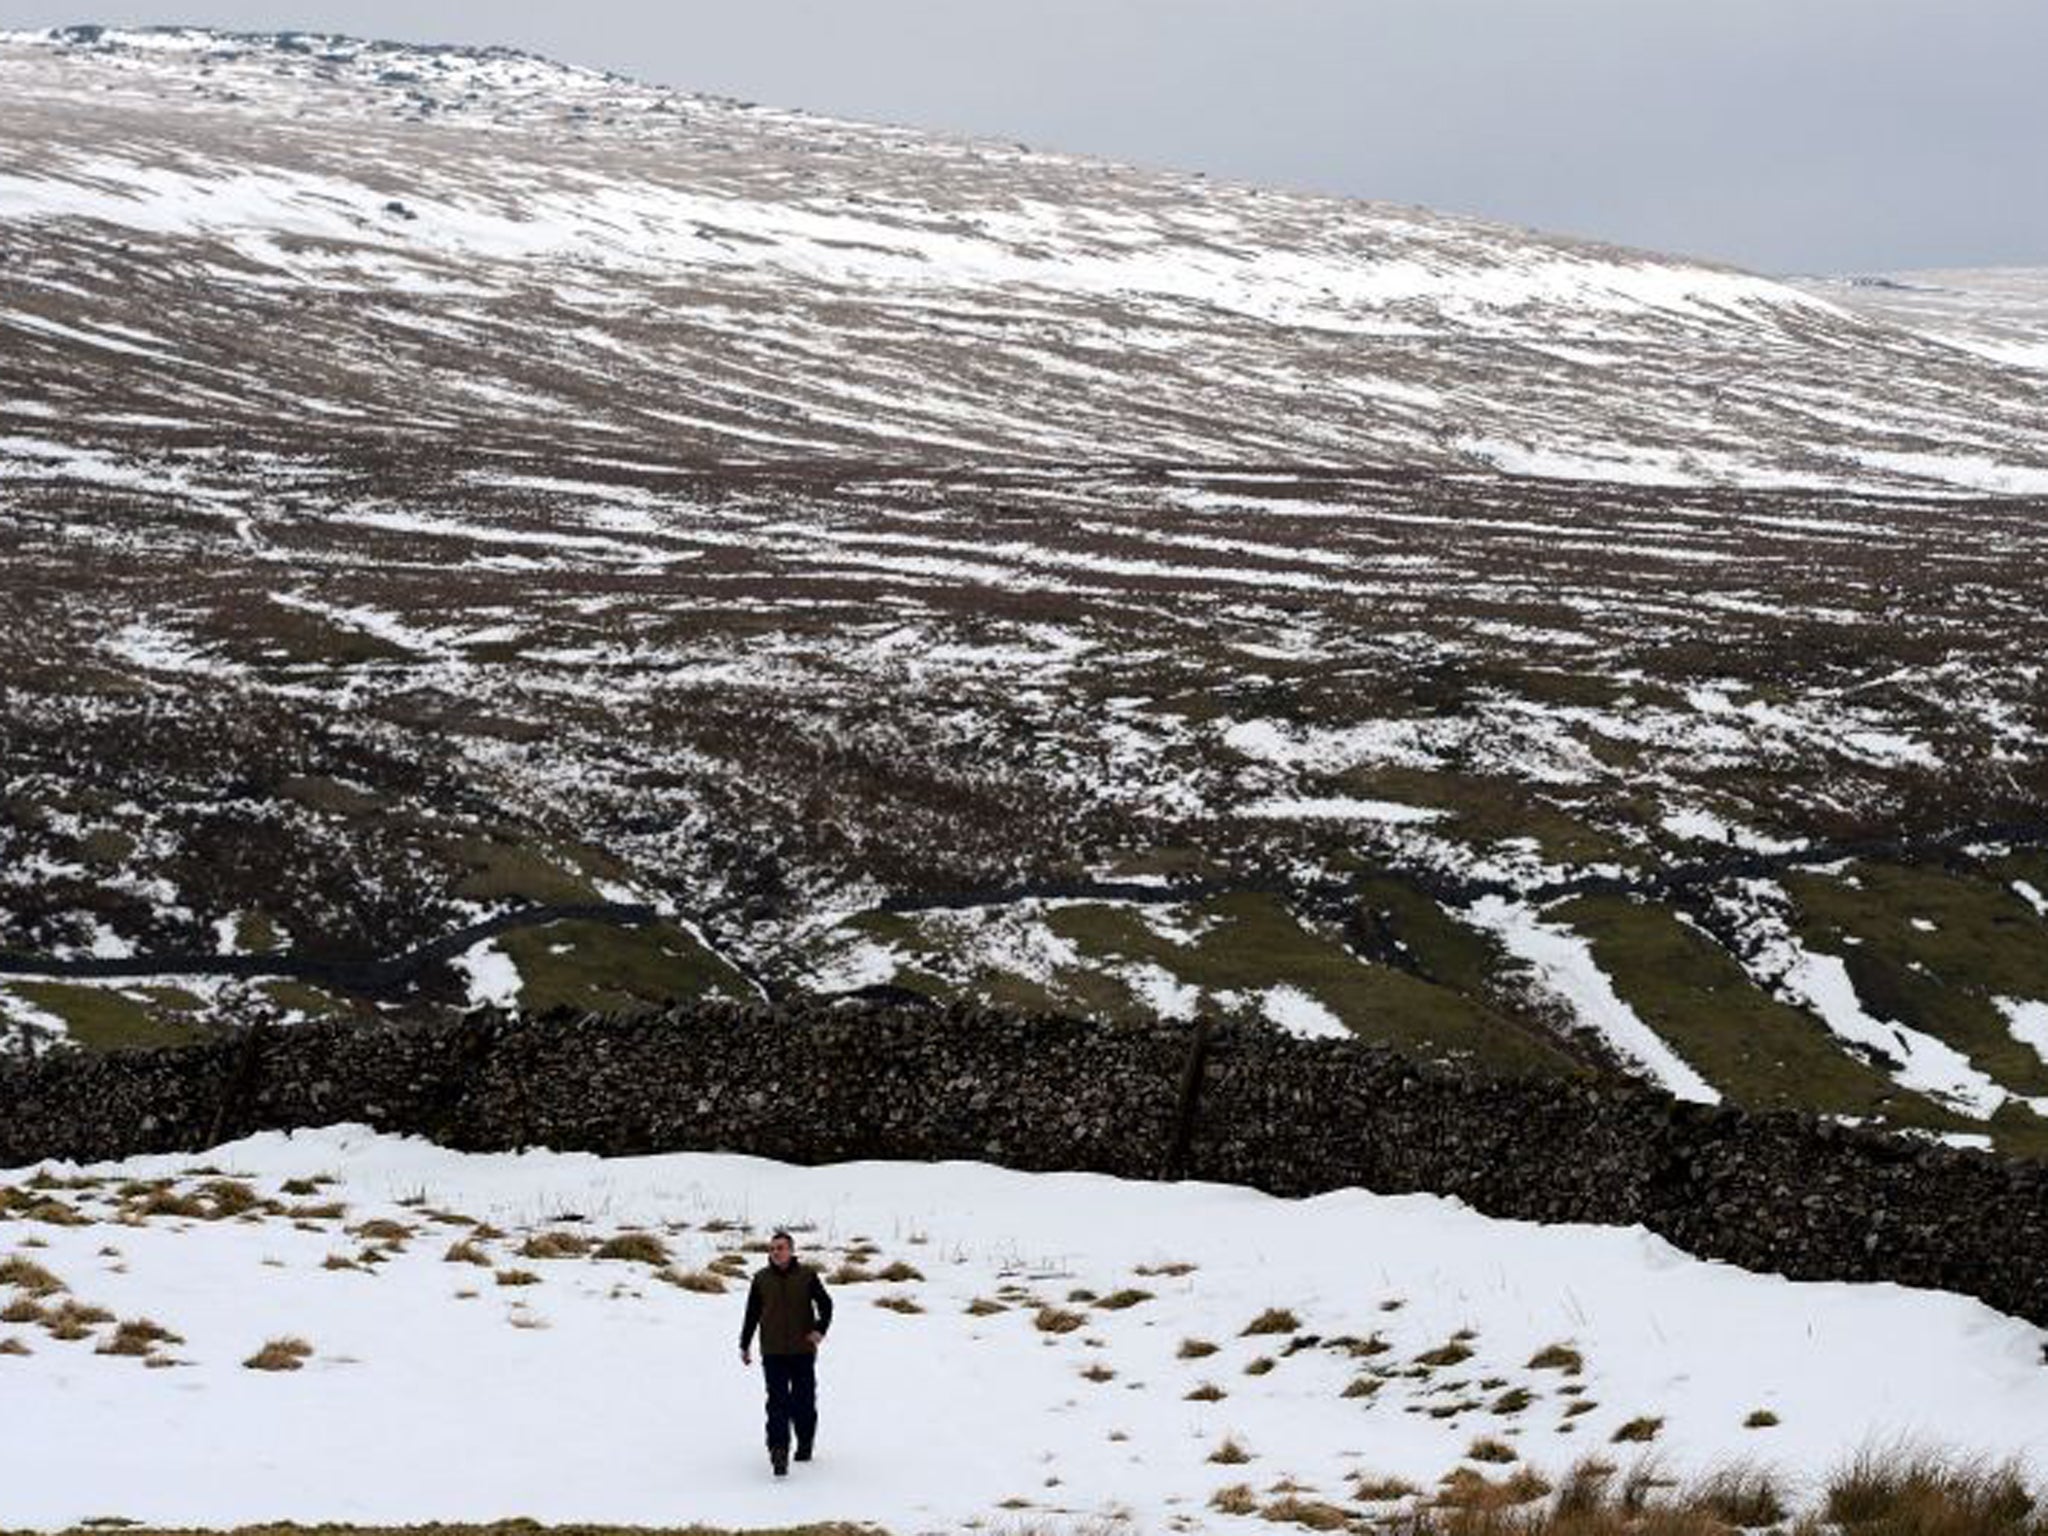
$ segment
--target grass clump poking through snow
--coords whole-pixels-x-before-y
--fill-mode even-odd
[[[602,1260],[617,1260],[644,1263],[658,1268],[668,1265],[670,1258],[669,1251],[659,1238],[650,1233],[631,1232],[620,1234],[600,1244],[594,1251],[593,1257]]]
[[[301,1368],[304,1361],[314,1354],[313,1346],[303,1338],[287,1337],[267,1341],[261,1349],[243,1362],[245,1368],[266,1371],[295,1371]]]
[[[149,1355],[159,1344],[177,1344],[185,1342],[180,1336],[147,1318],[121,1321],[112,1335],[98,1346],[97,1354],[142,1357]]]
[[[1517,1451],[1496,1437],[1481,1437],[1471,1442],[1465,1453],[1466,1458],[1473,1461],[1488,1463],[1512,1463],[1518,1459]]]
[[[18,1254],[0,1260],[0,1286],[12,1287],[38,1298],[58,1293],[65,1289],[64,1285],[46,1268]]]
[[[1614,1443],[1646,1443],[1655,1439],[1661,1430],[1663,1423],[1662,1417],[1640,1416],[1630,1420],[1617,1428],[1611,1438]]]
[[[689,1292],[700,1294],[724,1294],[728,1288],[725,1278],[709,1270],[685,1271],[671,1268],[660,1271],[658,1277],[667,1283]]]
[[[1564,1344],[1552,1344],[1540,1350],[1530,1358],[1526,1365],[1528,1369],[1554,1369],[1569,1375],[1581,1374],[1583,1367],[1583,1358],[1578,1350]]]
[[[1222,1400],[1228,1395],[1223,1389],[1211,1382],[1205,1382],[1185,1394],[1184,1400],[1199,1402],[1214,1402]]]
[[[1273,1522],[1295,1524],[1317,1531],[1334,1531],[1349,1528],[1351,1516],[1342,1508],[1323,1501],[1304,1498],[1290,1491],[1259,1508],[1258,1513],[1262,1519]]]
[[[1241,1331],[1241,1336],[1245,1337],[1298,1332],[1301,1326],[1299,1318],[1291,1310],[1283,1308],[1266,1308]]]
[[[1775,1413],[1766,1409],[1757,1409],[1747,1415],[1743,1422],[1745,1428],[1754,1429],[1776,1427],[1781,1421]]]
[[[1124,1288],[1095,1300],[1093,1306],[1103,1310],[1124,1310],[1154,1299],[1153,1293],[1142,1289]]]
[[[2048,1511],[2041,1511],[2016,1466],[1969,1459],[1950,1461],[1930,1453],[1895,1447],[1866,1448],[1829,1479],[1823,1511],[1826,1522],[1861,1536],[2035,1536],[2048,1531]]]
[[[1082,1327],[1086,1321],[1081,1314],[1065,1308],[1049,1305],[1039,1308],[1034,1318],[1034,1327],[1041,1332],[1055,1335],[1070,1333]]]
[[[1218,1488],[1212,1495],[1210,1501],[1211,1507],[1224,1514],[1239,1515],[1249,1515],[1255,1513],[1258,1508],[1256,1497],[1248,1484],[1240,1483]]]
[[[1756,1529],[1778,1525],[1787,1518],[1787,1506],[1774,1476],[1762,1469],[1743,1464],[1719,1468],[1694,1486],[1688,1502],[1703,1509],[1726,1524],[1743,1529]]]
[[[592,1246],[591,1241],[579,1234],[556,1231],[534,1234],[518,1249],[518,1257],[530,1260],[557,1260],[579,1258],[587,1254]]]
[[[1177,1358],[1188,1360],[1205,1358],[1218,1352],[1219,1346],[1209,1341],[1190,1337],[1183,1339],[1177,1350]]]
[[[1251,1458],[1250,1453],[1233,1437],[1227,1436],[1206,1459],[1212,1463],[1223,1465],[1238,1465],[1248,1462]]]

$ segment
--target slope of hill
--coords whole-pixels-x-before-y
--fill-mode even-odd
[[[1642,1072],[1677,1090],[2048,1148],[2048,690],[2048,518],[2020,492],[2048,490],[2048,421],[2037,375],[1752,276],[1400,208],[1312,199],[689,97],[511,55],[287,37],[81,31],[0,38],[0,687],[0,1013],[20,1046],[178,1038],[245,1017],[500,999],[606,1007],[677,993],[898,988],[1100,1013],[1245,1011],[1525,1070]],[[373,983],[345,970],[536,902],[590,909]]]
[[[1822,300],[1947,342],[1968,352],[2019,368],[2048,372],[2048,267],[1911,271],[1885,275],[1803,280],[1797,286]]]
[[[0,1384],[34,1433],[0,1437],[9,1522],[58,1529],[92,1516],[207,1528],[270,1520],[390,1522],[504,1518],[757,1527],[817,1519],[869,1519],[895,1532],[1013,1529],[1256,1530],[1396,1513],[1389,1481],[1452,1498],[1444,1476],[1556,1479],[1581,1456],[1687,1477],[1740,1458],[1774,1471],[1792,1498],[1857,1451],[1911,1441],[2048,1465],[2048,1384],[2041,1331],[1952,1296],[1885,1286],[1793,1284],[1689,1259],[1640,1231],[1494,1222],[1439,1199],[1345,1193],[1297,1203],[1218,1186],[1015,1173],[970,1163],[799,1168],[742,1157],[465,1156],[354,1128],[236,1142],[206,1155],[47,1170],[41,1222],[0,1205],[0,1255],[35,1231],[34,1271],[0,1271],[0,1292],[45,1314],[0,1325]],[[821,1360],[819,1459],[771,1482],[761,1448],[759,1376],[735,1358],[745,1280],[774,1224],[789,1223],[834,1290],[838,1312]]]

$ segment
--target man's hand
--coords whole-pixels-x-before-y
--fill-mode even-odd
[[[824,1334],[814,1330],[806,1335],[807,1341],[815,1350],[822,1345]]]
[[[751,1366],[751,1351],[745,1347],[740,1348],[740,1357],[743,1367]]]

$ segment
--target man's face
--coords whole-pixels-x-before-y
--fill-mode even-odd
[[[769,1254],[772,1263],[779,1268],[787,1268],[793,1259],[793,1242],[787,1238],[776,1238],[770,1241]]]

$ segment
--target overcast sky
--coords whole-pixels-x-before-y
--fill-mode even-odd
[[[926,125],[1272,184],[1414,203],[1735,262],[1772,272],[1864,271],[1919,266],[2048,262],[2048,0],[716,0],[169,0],[0,0],[0,24],[24,27],[74,21],[200,24],[513,45],[674,85],[867,119]]]

